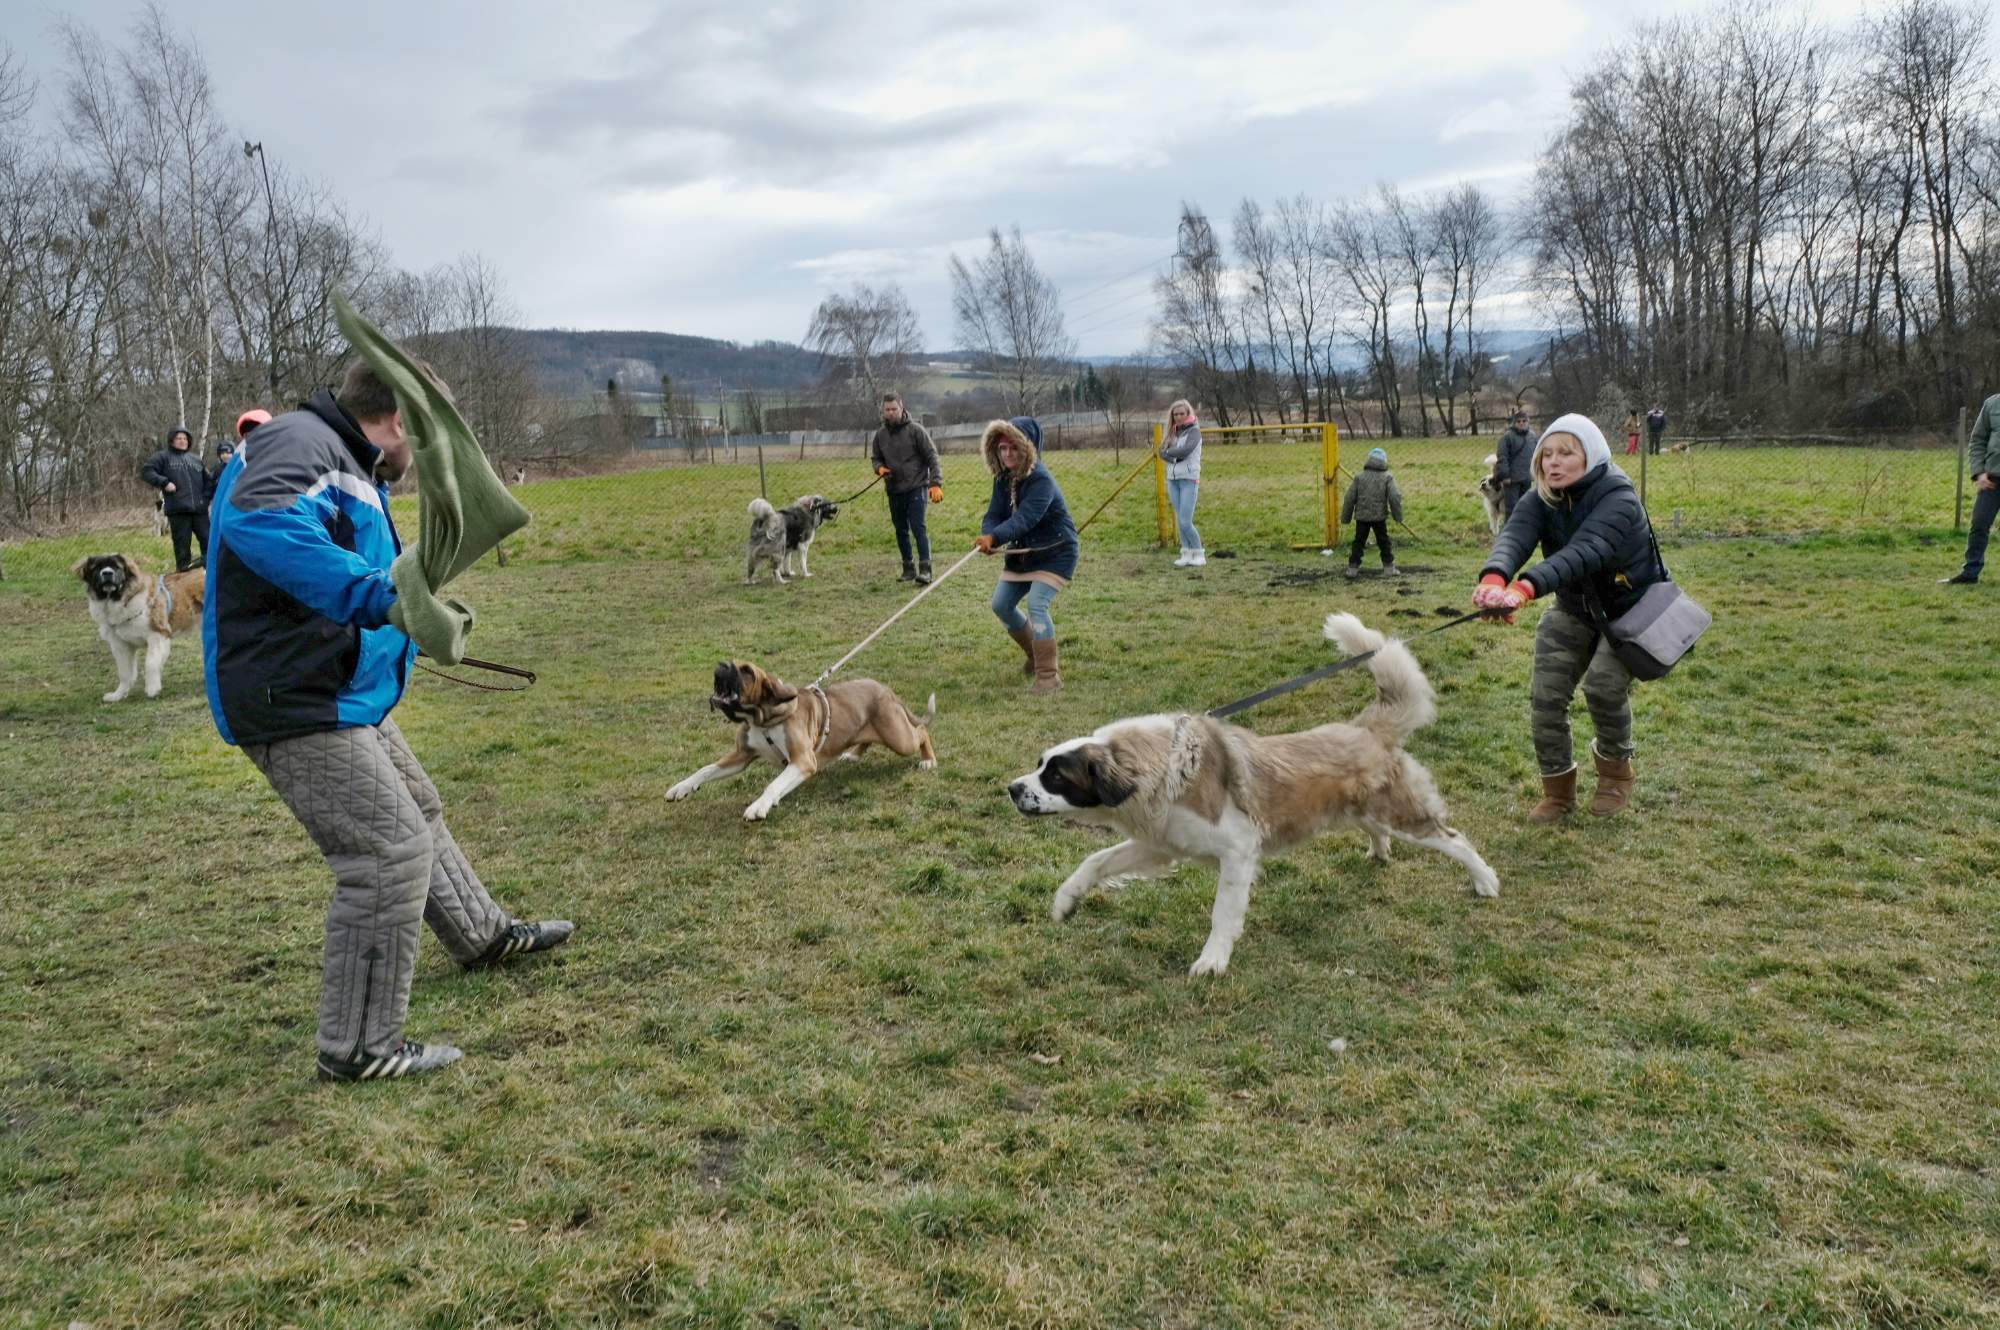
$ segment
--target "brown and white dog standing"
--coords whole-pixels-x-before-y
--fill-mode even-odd
[[[1360,824],[1370,837],[1372,859],[1386,863],[1392,836],[1441,851],[1468,869],[1474,895],[1498,896],[1498,878],[1465,837],[1447,824],[1445,805],[1428,771],[1400,745],[1436,716],[1433,690],[1404,644],[1371,631],[1349,614],[1327,618],[1325,634],[1351,655],[1371,651],[1378,697],[1349,723],[1333,723],[1295,734],[1265,737],[1204,715],[1159,715],[1120,721],[1046,751],[1036,770],[1012,782],[1009,794],[1021,814],[1065,816],[1118,829],[1129,838],[1087,857],[1056,891],[1050,913],[1060,922],[1093,887],[1159,875],[1186,858],[1217,863],[1219,877],[1209,937],[1190,974],[1221,975],[1243,928],[1250,890],[1266,856],[1298,844],[1334,824]]]
[[[744,813],[745,821],[763,821],[779,801],[832,760],[858,758],[870,745],[881,744],[902,756],[920,756],[919,769],[930,770],[938,764],[929,729],[937,713],[934,693],[922,718],[915,717],[888,686],[869,679],[855,679],[818,688],[796,689],[750,662],[724,661],[717,665],[709,706],[740,725],[732,751],[674,785],[666,794],[667,800],[683,800],[707,782],[740,774],[760,758],[768,758],[783,768]]]
[[[1494,470],[1497,465],[1497,454],[1489,454],[1482,463],[1483,472],[1477,486],[1489,527],[1489,534],[1497,535],[1506,518],[1502,495],[1502,485]]]
[[[102,696],[106,703],[126,698],[137,678],[143,653],[145,696],[156,697],[161,689],[161,673],[175,635],[197,624],[205,600],[206,570],[200,567],[159,577],[142,571],[132,559],[120,553],[82,558],[71,569],[87,587],[91,617],[116,660],[118,687]]]

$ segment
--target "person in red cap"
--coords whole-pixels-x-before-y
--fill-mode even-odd
[[[235,445],[226,439],[217,445],[215,466],[209,477],[209,494],[211,498],[223,472],[228,466],[236,451]],[[270,413],[260,408],[253,408],[242,413],[236,421],[235,430],[238,439],[244,438],[261,424],[268,423],[272,418]]]

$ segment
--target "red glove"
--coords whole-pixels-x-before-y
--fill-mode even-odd
[[[886,477],[891,474],[891,469],[885,466],[877,466],[876,471],[877,477]]]
[[[983,534],[975,541],[975,546],[981,554],[990,555],[994,552],[994,538],[989,534]]]
[[[941,504],[943,497],[943,491],[941,486],[933,485],[928,489],[928,499],[931,504]]]

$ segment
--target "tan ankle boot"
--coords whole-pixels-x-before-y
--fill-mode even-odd
[[[1592,752],[1598,778],[1596,789],[1589,810],[1595,816],[1604,817],[1613,816],[1627,807],[1635,779],[1634,767],[1630,759],[1615,761],[1607,759],[1599,754],[1593,741]]]
[[[1032,639],[1032,652],[1034,681],[1029,690],[1033,694],[1047,694],[1061,689],[1062,683],[1058,668],[1058,651],[1056,639]]]
[[[1032,678],[1035,673],[1035,663],[1032,631],[1029,626],[1024,626],[1009,629],[1010,636],[1021,648],[1025,657],[1022,673],[1025,678]]]
[[[1573,764],[1566,772],[1556,775],[1545,775],[1541,777],[1544,791],[1543,797],[1528,814],[1529,821],[1539,824],[1551,824],[1559,822],[1574,809],[1578,772]]]

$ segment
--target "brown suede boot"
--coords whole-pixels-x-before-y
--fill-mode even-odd
[[[1022,673],[1025,678],[1033,678],[1035,670],[1032,629],[1028,626],[1009,629],[1009,634],[1022,650],[1025,657]]]
[[[1592,752],[1598,778],[1595,792],[1589,810],[1595,816],[1608,817],[1616,814],[1627,807],[1635,779],[1634,767],[1629,759],[1617,761],[1608,760],[1598,753],[1593,741]]]
[[[1558,775],[1542,775],[1544,795],[1528,814],[1528,820],[1538,824],[1553,824],[1559,822],[1574,809],[1578,774],[1576,766],[1572,765],[1567,771]]]
[[[1033,694],[1045,694],[1060,690],[1062,686],[1058,668],[1058,649],[1056,639],[1032,639],[1032,650],[1034,681],[1029,690]]]

